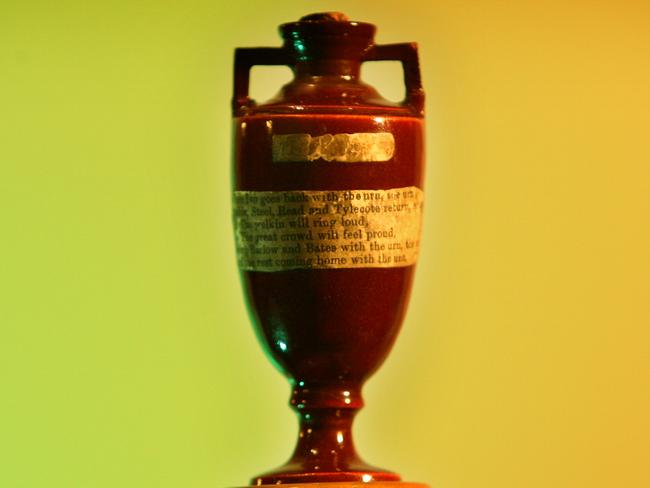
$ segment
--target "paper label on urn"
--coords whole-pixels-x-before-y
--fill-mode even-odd
[[[393,134],[388,132],[368,133],[350,133],[328,134],[314,136],[304,133],[273,135],[272,142],[272,158],[274,162],[299,162],[314,161],[320,159],[327,161],[346,162],[387,162],[393,157],[395,149],[395,140]]]
[[[384,190],[298,191],[234,191],[233,214],[238,262],[241,270],[272,272],[295,269],[398,267],[413,265],[418,256],[423,199],[423,191],[416,187],[405,187]]]

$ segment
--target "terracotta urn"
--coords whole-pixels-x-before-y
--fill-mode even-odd
[[[271,48],[238,48],[235,53],[233,112],[234,120],[234,176],[233,217],[238,259],[245,294],[256,333],[275,365],[287,376],[292,388],[290,403],[299,416],[300,430],[295,451],[286,465],[253,478],[252,484],[399,481],[398,474],[366,464],[357,454],[352,438],[352,421],[363,404],[361,389],[366,379],[382,364],[396,339],[405,314],[419,248],[423,179],[423,95],[415,43],[374,45],[375,25],[351,21],[339,13],[313,14],[279,27],[285,44]],[[406,97],[398,104],[386,100],[359,78],[362,62],[393,60],[402,62]],[[255,65],[287,65],[295,76],[273,99],[260,105],[248,96],[250,68]]]

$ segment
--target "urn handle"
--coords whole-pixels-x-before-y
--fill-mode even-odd
[[[363,61],[400,61],[404,72],[404,82],[406,89],[406,95],[403,104],[412,108],[419,114],[423,116],[424,110],[424,92],[422,87],[418,56],[418,48],[416,43],[398,43],[394,44],[374,45],[365,55]]]
[[[250,69],[256,65],[285,65],[289,66],[293,64],[293,60],[284,48],[261,47],[263,48],[236,48],[235,52],[234,71],[234,85],[232,105],[233,114],[236,114],[246,107],[253,105],[254,101],[249,96],[249,91]]]

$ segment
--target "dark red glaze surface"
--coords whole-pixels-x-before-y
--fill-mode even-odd
[[[364,382],[382,363],[396,339],[405,313],[415,266],[389,268],[317,269],[266,272],[242,271],[243,284],[257,336],[280,370],[287,374],[293,388],[291,404],[299,414],[300,434],[294,454],[286,465],[253,479],[253,484],[272,484],[333,481],[399,481],[399,475],[366,464],[357,456],[351,435],[353,417],[363,405],[361,389]],[[352,48],[342,43],[319,49],[316,42],[311,58],[302,60],[285,44],[282,53],[269,47],[270,57],[283,62],[248,61],[245,66],[256,64],[281,64],[292,58],[296,79],[283,88],[278,96],[267,104],[259,105],[247,98],[247,72],[244,82],[236,72],[234,106],[234,189],[257,191],[387,189],[410,186],[423,187],[423,128],[421,87],[407,86],[407,98],[403,104],[393,104],[382,99],[373,89],[358,80],[359,65],[374,48],[370,39],[355,39]],[[271,158],[272,134],[308,133],[313,136],[356,132],[391,132],[395,139],[395,155],[389,162],[345,163],[325,161],[274,163]],[[282,27],[286,40],[299,31],[308,47],[312,36],[328,31],[326,25],[299,26],[300,22]],[[363,36],[373,35],[375,27],[361,23],[363,27],[352,31]],[[344,21],[328,20],[337,32],[345,32]],[[256,55],[264,55],[264,49],[258,49]]]

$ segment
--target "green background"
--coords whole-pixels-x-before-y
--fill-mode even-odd
[[[234,46],[278,46],[277,25],[314,11],[335,10],[378,25],[378,43],[418,41],[427,98],[427,194],[423,249],[408,317],[394,352],[365,390],[367,406],[356,424],[357,446],[367,460],[438,488],[650,487],[650,257],[650,7],[647,2],[363,1],[335,2],[3,1],[0,5],[0,488],[218,487],[244,485],[251,476],[286,461],[298,430],[288,404],[289,387],[262,354],[248,321],[237,276],[230,222],[231,65]],[[392,99],[401,96],[399,67],[389,63],[365,70],[368,79]],[[254,93],[264,98],[274,93],[288,74],[278,70],[254,70]]]

